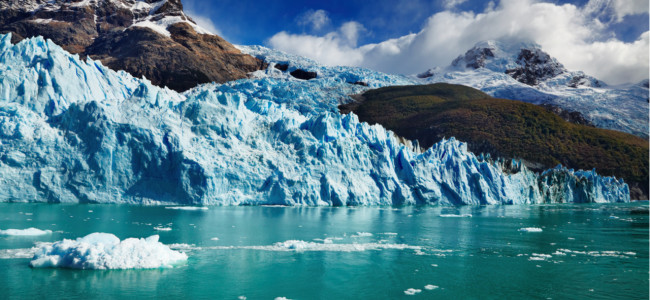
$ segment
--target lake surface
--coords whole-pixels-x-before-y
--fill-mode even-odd
[[[272,299],[279,297],[294,299],[434,299],[502,299],[506,298],[561,299],[649,299],[648,227],[647,201],[629,204],[460,207],[293,208],[279,207],[211,207],[207,210],[192,211],[140,206],[90,205],[0,204],[0,229],[36,227],[54,232],[43,236],[0,236],[0,292],[3,299],[45,298],[53,299],[124,298],[138,299],[143,297],[210,299]],[[34,269],[29,267],[30,258],[15,253],[29,250],[38,242],[50,242],[81,237],[94,232],[112,233],[122,238],[160,235],[160,241],[188,254],[188,262],[170,269],[138,270],[98,270]],[[530,227],[543,229],[539,232],[519,230]],[[171,231],[158,231],[153,227],[170,227]],[[301,242],[277,243],[294,240]]]

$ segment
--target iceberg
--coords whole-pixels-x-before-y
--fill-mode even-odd
[[[0,235],[11,236],[37,236],[50,234],[53,232],[50,230],[43,230],[31,227],[32,228],[22,229],[8,229],[4,230],[0,229]]]
[[[53,243],[44,244],[36,251],[30,263],[31,268],[61,268],[84,269],[141,269],[168,268],[183,262],[188,258],[186,254],[171,249],[158,241],[159,236],[155,235],[145,238],[128,238],[121,241],[116,235],[105,233],[93,233],[84,237],[73,240],[66,239]]]
[[[205,84],[181,94],[155,86],[145,79],[134,78],[124,72],[115,72],[90,59],[84,61],[40,37],[28,39],[12,46],[9,35],[0,36],[0,186],[0,201],[151,204],[164,205],[303,205],[328,206],[440,204],[453,205],[520,204],[570,202],[629,202],[629,188],[622,180],[598,175],[595,171],[575,171],[560,167],[536,174],[517,162],[506,165],[469,153],[466,144],[453,138],[442,140],[428,149],[422,149],[380,126],[360,122],[354,114],[341,115],[335,107],[348,99],[347,94],[373,87],[409,83],[409,79],[358,68],[329,68],[314,66],[320,76],[310,80],[284,78],[270,68],[258,77],[221,84]],[[308,69],[307,63],[296,60],[296,66]],[[351,84],[352,80],[364,82],[369,86]]]

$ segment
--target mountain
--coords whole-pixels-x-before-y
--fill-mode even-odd
[[[0,33],[12,33],[12,41],[15,43],[25,38],[41,36],[52,40],[71,53],[75,53],[92,58],[115,70],[125,70],[137,78],[145,77],[156,85],[168,87],[177,91],[184,91],[201,83],[229,81],[246,77],[247,73],[267,67],[262,61],[241,53],[237,48],[220,37],[212,34],[199,26],[184,13],[181,0],[11,0],[0,2]]]
[[[468,152],[466,144],[455,139],[445,139],[426,149],[414,146],[380,126],[359,122],[355,114],[342,115],[335,110],[345,93],[404,82],[408,79],[357,68],[328,68],[308,63],[261,48],[247,48],[271,65],[279,63],[276,58],[289,59],[285,72],[275,67],[253,73],[251,78],[220,84],[203,84],[182,94],[155,86],[147,80],[138,79],[125,72],[116,72],[91,59],[84,61],[43,38],[31,38],[12,45],[10,35],[0,36],[0,187],[0,201],[33,201],[98,203],[252,205],[266,204],[309,205],[507,204],[573,202],[626,202],[630,200],[629,187],[622,180],[598,175],[595,171],[576,171],[559,167],[536,174],[515,161],[495,161]],[[286,73],[297,68],[318,73],[316,78],[302,81]]]
[[[478,43],[464,54],[459,56],[448,67],[431,69],[412,77],[424,83],[446,82],[474,87],[494,97],[524,101],[530,103],[547,105],[561,109],[568,114],[578,114],[589,123],[597,127],[625,132],[647,139],[649,130],[647,81],[636,84],[609,86],[605,83],[580,71],[569,71],[556,59],[551,56],[534,43],[513,43],[498,41],[487,41]]]
[[[396,86],[370,90],[357,97],[359,101],[340,106],[342,113],[354,112],[362,122],[381,125],[402,137],[418,141],[422,147],[428,148],[443,138],[453,136],[468,143],[468,150],[477,153],[489,153],[494,156],[512,159],[522,159],[529,168],[540,171],[561,164],[570,168],[581,169],[595,168],[599,173],[624,179],[630,185],[633,199],[648,199],[648,156],[649,150],[648,141],[630,134],[567,122],[559,116],[543,107],[520,101],[493,98],[479,90],[459,85],[437,83],[429,85]]]

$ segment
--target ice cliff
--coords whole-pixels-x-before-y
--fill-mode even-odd
[[[255,78],[220,84],[205,84],[182,94],[154,86],[148,80],[134,78],[124,72],[115,72],[91,60],[84,61],[41,38],[27,39],[13,46],[8,35],[0,37],[0,201],[93,202],[106,203],[239,205],[277,204],[286,205],[390,205],[413,204],[506,204],[564,202],[629,202],[629,188],[622,180],[599,176],[593,171],[574,171],[559,167],[540,174],[533,173],[517,162],[506,164],[484,159],[468,152],[465,144],[452,138],[444,140],[425,150],[404,142],[382,127],[359,122],[356,115],[340,115],[335,107],[346,99],[346,94],[363,91],[369,87],[413,83],[411,79],[355,68],[325,68],[295,60],[286,60],[290,68],[316,68],[320,76],[308,81],[285,77],[286,73],[274,68],[254,74]]]

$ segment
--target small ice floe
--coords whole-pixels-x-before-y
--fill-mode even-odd
[[[542,254],[532,253],[530,257],[529,258],[530,261],[543,261],[547,259],[552,257],[552,255],[546,254]]]
[[[426,284],[424,288],[427,290],[433,290],[439,288],[438,286],[430,284],[427,285]]]
[[[310,242],[299,240],[289,240],[282,242],[278,242],[272,245],[264,246],[238,246],[237,249],[244,249],[268,251],[286,251],[305,252],[309,251],[354,252],[359,252],[377,250],[411,250],[418,251],[422,248],[418,246],[412,246],[404,244],[363,243],[342,244],[326,243],[328,242],[320,243]]]
[[[31,227],[32,228],[22,229],[12,229],[0,230],[0,235],[11,236],[38,236],[50,234],[53,232],[50,230],[43,230]]]
[[[215,241],[218,241],[220,239],[218,237],[214,237],[209,240]]]
[[[276,300],[292,300],[285,297],[277,297],[273,299]]]
[[[31,248],[27,248],[11,249],[4,249],[0,250],[0,259],[14,259],[27,258],[31,258],[35,255],[33,254],[39,249],[35,247]]]
[[[524,228],[521,228],[517,231],[524,232],[542,232],[543,230],[542,228],[532,227],[528,227]]]
[[[202,206],[171,206],[169,207],[165,207],[165,209],[182,210],[194,211],[201,210],[208,210],[208,207]]]
[[[374,235],[372,233],[364,232],[357,232],[357,234],[356,235],[352,235],[350,236],[354,238],[365,237],[370,237]]]
[[[472,214],[441,214],[438,216],[442,217],[449,218],[457,218],[472,217]]]
[[[163,244],[158,241],[159,237],[155,235],[145,238],[129,238],[121,240],[113,234],[105,233],[93,233],[84,237],[73,240],[66,239],[53,243],[44,243],[35,253],[30,263],[31,268],[62,268],[85,269],[147,269],[172,267],[177,264],[186,261],[188,257],[184,253],[172,250],[169,246]]]
[[[385,235],[394,236],[398,235],[398,233],[390,232],[385,232],[381,234]]]
[[[167,227],[157,226],[153,228],[154,230],[161,231],[171,231],[172,229],[171,227]]]
[[[405,296],[406,295],[410,295],[409,296],[415,295],[422,292],[422,291],[423,290],[419,289],[410,288],[404,291]]]

